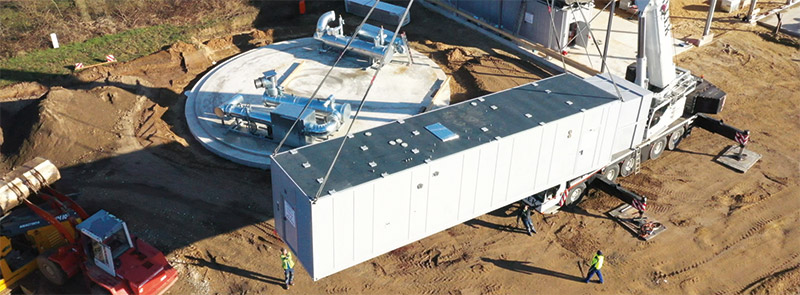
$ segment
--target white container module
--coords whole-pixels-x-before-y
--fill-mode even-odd
[[[620,83],[621,100],[607,79],[595,77],[587,81],[567,73],[387,124],[355,134],[348,139],[320,196],[316,199],[316,193],[342,139],[336,139],[277,154],[272,157],[272,181],[276,229],[314,280],[319,279],[514,202],[548,188],[602,168],[610,162],[613,155],[641,142],[651,96],[650,92],[636,94]]]
[[[733,12],[739,10],[742,6],[749,5],[751,1],[745,0],[722,0],[719,5],[721,10],[725,12]]]

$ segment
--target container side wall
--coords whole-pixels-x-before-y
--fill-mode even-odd
[[[274,164],[270,172],[272,180],[273,211],[274,213],[275,229],[278,234],[287,244],[289,250],[293,252],[295,257],[306,269],[313,278],[314,270],[313,249],[311,233],[312,226],[310,212],[310,204],[307,197],[291,179],[280,165]],[[302,243],[298,241],[310,241]]]
[[[511,164],[511,172],[509,176],[509,183],[508,185],[509,195],[513,197],[529,194],[534,190],[534,182],[536,174],[536,162],[538,158],[538,150],[540,145],[538,140],[542,131],[538,128],[534,128],[514,135],[514,143],[513,154]]]
[[[558,49],[557,43],[553,40],[555,40],[548,10],[547,5],[538,1],[529,1],[527,5],[527,12],[532,19],[532,23],[523,21],[520,31],[520,35],[532,41],[553,49]]]
[[[475,205],[476,199],[476,189],[479,183],[478,174],[479,174],[478,167],[480,152],[478,149],[473,149],[464,152],[462,157],[463,163],[462,168],[462,184],[460,188],[461,194],[458,210],[458,215],[459,221],[473,217],[476,209]]]
[[[411,196],[409,224],[409,239],[413,240],[425,236],[429,202],[429,191],[430,187],[429,182],[429,177],[430,165],[421,165],[411,169],[411,178],[406,184],[411,189]]]
[[[601,128],[604,127],[601,123],[604,111],[607,108],[597,108],[584,112],[584,121],[583,119],[580,135],[580,140],[574,172],[578,173],[582,173],[585,171],[589,171],[594,167],[601,164],[596,164],[595,158],[597,155],[597,151],[601,149],[600,136]]]
[[[354,220],[355,216],[354,207],[354,190],[348,190],[336,195],[336,198],[331,198],[333,201],[333,221],[332,226],[336,232],[333,237],[334,261],[333,268],[337,269],[348,266],[354,259]]]
[[[641,100],[628,100],[630,101],[623,102],[620,108],[617,125],[617,129],[618,131],[614,143],[614,151],[616,152],[626,150],[641,142],[641,137],[634,138],[637,126],[637,120],[639,115],[641,104]],[[643,136],[641,133],[637,136]],[[646,124],[646,120],[642,125]]]
[[[554,150],[557,127],[557,124],[553,123],[549,123],[536,129],[541,129],[542,131],[541,145],[538,160],[536,179],[535,180],[537,188],[545,187],[550,184],[549,180],[550,176],[550,164],[552,160],[553,148]]]
[[[515,32],[516,30],[517,22],[520,15],[519,13],[522,6],[521,7],[522,0],[504,0],[500,1],[501,5],[501,14],[502,22],[500,25],[505,29],[510,32]]]
[[[615,103],[611,104],[604,108],[603,120],[601,124],[603,127],[600,134],[601,144],[601,149],[598,150],[598,160],[597,165],[607,165],[611,160],[612,155],[619,151],[613,150],[613,145],[616,134],[616,129],[617,119],[619,112],[620,102],[616,101]]]
[[[580,136],[580,128],[583,117],[583,112],[575,115],[563,118],[557,121],[557,132],[555,136],[555,147],[550,155],[553,160],[550,164],[549,183],[553,184],[575,176],[574,171],[575,163],[577,156],[578,145]]]
[[[374,196],[375,205],[374,210],[375,217],[374,234],[375,254],[385,253],[408,241],[409,231],[409,212],[410,190],[408,184],[411,177],[410,171],[405,171],[380,179],[374,182],[375,189]]]
[[[475,208],[479,211],[483,208],[487,208],[491,207],[491,201],[494,182],[498,145],[498,141],[493,141],[479,147],[480,152],[478,168],[478,177],[476,191],[476,195]]]
[[[313,228],[312,237],[313,249],[312,249],[314,260],[314,276],[323,277],[318,274],[326,274],[331,272],[335,269],[334,264],[335,251],[334,250],[334,233],[339,234],[334,231],[334,217],[333,198],[329,197],[317,199],[317,203],[313,205],[311,211],[311,223]]]
[[[354,217],[354,239],[353,256],[355,261],[362,261],[371,258],[374,251],[374,241],[373,237],[374,219],[374,203],[373,199],[374,189],[374,185],[366,185],[354,188],[354,207],[353,211]]]
[[[455,156],[447,157],[430,163],[429,181],[430,185],[428,203],[427,221],[426,234],[438,232],[448,228],[458,223],[458,211],[456,210],[460,197],[461,175],[463,156]]]
[[[511,165],[511,159],[513,150],[514,138],[512,137],[498,139],[498,151],[496,160],[494,182],[494,186],[492,194],[492,207],[498,207],[504,204],[508,204],[508,182]]]

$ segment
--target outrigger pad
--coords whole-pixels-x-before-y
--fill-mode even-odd
[[[646,241],[651,239],[663,232],[668,228],[657,220],[651,218],[645,213],[642,219],[638,219],[638,210],[627,204],[624,204],[606,213],[613,218],[634,235],[641,239]]]
[[[755,152],[751,150],[745,148],[743,154],[743,159],[739,160],[737,156],[738,156],[741,148],[737,145],[733,145],[728,147],[723,154],[716,158],[716,161],[731,168],[740,172],[744,173],[752,167],[762,156],[762,155]]]

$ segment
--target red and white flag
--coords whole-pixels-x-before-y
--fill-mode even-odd
[[[84,64],[82,63],[76,63],[75,66],[75,70],[84,68]]]
[[[115,57],[113,55],[109,54],[110,55],[106,55],[106,58],[107,62],[115,62],[117,61]]]

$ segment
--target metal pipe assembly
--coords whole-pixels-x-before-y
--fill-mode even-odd
[[[264,76],[254,80],[255,88],[265,88],[261,98],[263,105],[255,105],[244,102],[244,96],[238,94],[214,109],[215,115],[221,119],[223,126],[227,120],[233,120],[232,130],[246,129],[250,134],[259,134],[272,139],[279,139],[289,131],[289,127],[293,121],[299,118],[302,122],[302,128],[291,133],[296,135],[289,145],[294,146],[300,146],[324,139],[330,136],[338,130],[350,116],[351,108],[349,104],[337,104],[333,95],[329,96],[326,100],[311,100],[309,110],[300,114],[303,106],[309,102],[310,98],[300,97],[284,93],[282,87],[278,85],[275,70],[264,72]]]
[[[378,27],[367,24],[364,24],[361,29],[357,33],[358,38],[354,39],[347,50],[362,56],[368,57],[373,65],[383,65],[392,59],[395,53],[403,53],[407,50],[407,46],[401,38],[392,38],[394,34]],[[317,26],[314,38],[327,46],[343,50],[352,37],[345,36],[343,30],[344,22],[340,15],[337,27],[331,27],[330,23],[336,21],[336,15],[334,11],[328,11],[318,19]],[[387,44],[393,39],[395,39],[394,45]]]

